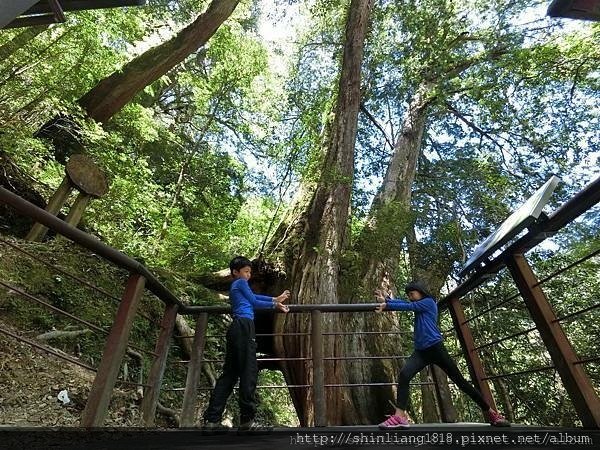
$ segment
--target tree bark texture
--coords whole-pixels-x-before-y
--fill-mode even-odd
[[[180,32],[172,39],[145,52],[128,63],[120,70],[102,80],[79,100],[80,105],[84,108],[89,116],[99,122],[105,123],[124,106],[131,101],[136,94],[162,76],[206,43],[219,27],[232,13],[240,0],[213,0],[205,12],[198,17],[195,21]]]
[[[402,251],[401,243],[409,223],[407,219],[411,198],[411,188],[415,176],[428,107],[431,100],[432,85],[424,82],[415,93],[403,118],[400,133],[395,142],[394,149],[384,180],[376,195],[367,224],[355,247],[359,260],[360,271],[356,277],[359,282],[348,294],[354,302],[373,302],[373,292],[377,289],[389,290],[389,277],[396,272]],[[354,407],[346,413],[345,423],[352,424],[378,423],[390,408],[388,401],[395,399],[392,387],[375,386],[362,388],[349,388],[345,394]],[[387,355],[406,356],[412,347],[410,335],[395,336],[390,334],[376,335],[354,334],[346,338],[344,352],[353,356],[376,355]],[[388,382],[396,379],[401,364],[396,360],[363,360],[359,363],[346,364],[345,379],[347,383]],[[398,313],[371,314],[366,313],[343,316],[345,330],[383,331],[409,331],[401,328]]]
[[[371,0],[352,0],[348,12],[343,57],[334,114],[323,137],[321,171],[316,186],[311,181],[304,184],[301,195],[286,223],[282,223],[267,247],[272,251],[279,249],[282,253],[293,302],[301,304],[339,303],[338,291],[340,258],[345,247],[354,169],[354,152],[360,97],[360,80],[364,46],[372,4]],[[289,357],[311,356],[309,336],[289,336],[275,341],[276,351]],[[313,389],[292,389],[291,394],[302,425],[313,424]],[[341,389],[327,387],[325,391],[328,424],[341,424],[344,406]],[[288,384],[312,384],[311,365],[304,361],[290,361],[285,365],[284,372]],[[305,314],[290,314],[277,321],[276,325],[279,331],[310,333],[310,317]],[[341,378],[342,361],[325,361],[325,384],[338,383]],[[323,336],[324,357],[340,355],[341,337]],[[323,332],[339,330],[339,321],[336,314],[324,313],[323,318]]]

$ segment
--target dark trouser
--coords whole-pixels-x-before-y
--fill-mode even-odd
[[[217,381],[210,399],[209,405],[204,414],[204,420],[211,422],[220,422],[228,399],[238,379],[240,380],[239,389],[239,404],[241,419],[241,423],[254,419],[256,412],[256,404],[255,395],[258,371],[256,357],[255,327],[253,319],[236,318],[228,329],[226,337],[226,350],[225,361],[222,374]]]
[[[480,392],[473,387],[463,376],[460,372],[456,364],[451,358],[442,342],[422,350],[415,350],[405,363],[399,374],[397,396],[397,407],[406,411],[409,397],[409,384],[413,377],[424,368],[430,364],[434,364],[441,368],[458,387],[478,404],[481,409],[485,411],[489,409],[489,406],[482,396]]]

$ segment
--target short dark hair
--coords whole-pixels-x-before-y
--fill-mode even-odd
[[[231,260],[229,265],[231,273],[233,276],[233,271],[236,270],[238,271],[247,266],[251,267],[252,265],[251,261],[247,258],[243,256],[236,256]]]
[[[422,282],[418,281],[410,281],[405,287],[405,293],[407,294],[411,291],[417,291],[421,293],[424,297],[431,297],[426,287]]]

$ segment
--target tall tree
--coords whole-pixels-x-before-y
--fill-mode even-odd
[[[354,152],[358,113],[360,104],[361,70],[364,45],[369,23],[369,16],[372,5],[371,0],[352,0],[348,8],[344,46],[334,111],[325,128],[316,182],[306,179],[302,184],[302,192],[286,221],[282,222],[267,249],[272,250],[276,248],[284,255],[284,262],[294,301],[300,304],[329,303],[340,303],[338,290],[340,259],[345,248],[354,168]],[[288,337],[275,342],[279,350],[284,355],[308,356],[309,343],[307,337]],[[312,407],[313,391],[307,393],[296,390],[292,394],[301,424],[308,424],[314,421]],[[310,384],[310,369],[302,362],[289,362],[285,369],[286,380],[291,384]],[[342,403],[339,391],[329,388],[326,392],[327,420],[331,423],[339,423],[342,415]],[[306,318],[299,315],[289,315],[278,326],[290,332],[307,332]],[[336,363],[325,366],[325,383],[336,383],[340,378],[340,367]],[[340,346],[337,340],[325,340],[324,345],[324,356],[334,356],[339,354]],[[323,315],[323,330],[337,330],[338,322],[334,315]]]
[[[42,26],[28,27],[23,29],[11,39],[1,45],[0,46],[0,60],[3,60],[9,57],[17,50],[25,46],[29,42],[45,31],[48,27],[48,25],[44,25]]]

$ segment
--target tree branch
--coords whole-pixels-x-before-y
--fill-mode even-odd
[[[387,143],[393,151],[394,146],[393,144],[388,137],[387,134],[383,128],[377,121],[375,117],[367,110],[363,103],[360,104],[360,109],[367,117],[382,133]]]

